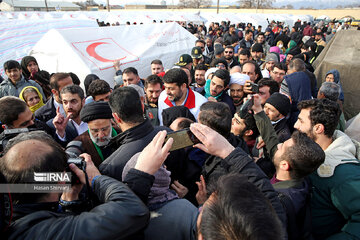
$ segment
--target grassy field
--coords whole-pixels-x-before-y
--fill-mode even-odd
[[[285,14],[302,15],[306,15],[308,14],[314,17],[318,17],[322,15],[326,15],[330,17],[339,19],[346,16],[351,16],[356,19],[360,19],[360,8],[355,8],[351,9],[333,9],[311,10],[298,10],[292,9],[294,10],[282,9],[258,9],[260,10],[252,9],[220,9],[219,12],[222,13],[227,12],[242,13],[255,13],[276,14]],[[173,11],[196,12],[216,12],[216,9],[168,9],[164,10],[154,9],[153,11]],[[144,10],[138,9],[129,9],[129,11],[142,11]],[[114,11],[127,11],[125,10],[111,10]],[[146,9],[146,11],[152,11],[151,9]]]

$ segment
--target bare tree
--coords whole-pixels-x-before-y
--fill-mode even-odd
[[[268,8],[272,7],[273,2],[275,2],[275,0],[239,0],[238,3],[241,8],[257,8],[259,9],[264,8]]]
[[[179,7],[186,8],[200,8],[200,6],[202,6],[207,7],[211,5],[212,1],[210,0],[179,0],[179,4],[178,2]]]

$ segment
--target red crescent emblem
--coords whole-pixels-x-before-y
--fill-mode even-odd
[[[86,48],[86,52],[92,57],[93,57],[99,61],[104,62],[113,62],[116,60],[107,59],[100,56],[96,51],[96,47],[103,44],[110,44],[106,42],[96,42],[91,44]],[[124,57],[117,60],[122,60],[126,58],[126,56]]]
[[[154,119],[154,117],[152,113],[150,112],[148,112],[148,116],[150,119]]]

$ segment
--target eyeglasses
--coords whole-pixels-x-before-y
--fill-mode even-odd
[[[214,67],[218,68],[222,68],[225,69],[225,65],[219,65],[219,64]]]
[[[224,53],[227,53],[232,54],[234,52],[230,51],[224,51]]]

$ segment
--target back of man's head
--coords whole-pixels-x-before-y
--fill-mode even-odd
[[[5,70],[17,69],[21,69],[21,67],[20,63],[14,60],[9,60],[5,62],[3,66],[4,70],[7,71]]]
[[[188,87],[188,77],[184,70],[183,70],[179,68],[173,68],[166,72],[163,78],[164,83],[176,83],[176,85],[180,87],[181,86],[185,83]]]
[[[291,179],[300,179],[307,176],[313,172],[324,162],[325,158],[325,154],[321,147],[311,139],[304,133],[298,132],[300,131],[296,131],[292,134],[291,138],[294,144],[288,148],[284,154],[284,160],[288,161],[290,168],[289,172]]]
[[[224,103],[220,102],[212,102],[211,101],[204,103],[200,108],[199,121],[200,123],[206,125],[225,137],[228,137],[230,133],[231,129],[232,114],[228,105]]]
[[[340,95],[340,86],[334,82],[323,82],[319,90],[319,94],[321,94],[326,98],[333,101],[337,101]]]
[[[212,77],[213,79],[215,76],[223,80],[224,82],[224,87],[226,88],[228,85],[230,81],[230,75],[228,71],[223,69],[217,69],[219,70],[215,71]]]
[[[278,83],[274,80],[270,79],[266,79],[264,78],[262,79],[258,82],[259,88],[266,86],[270,87],[269,88],[269,91],[270,95],[271,95],[276,92],[279,92],[280,91],[280,87]]]
[[[5,149],[3,157],[0,162],[0,170],[6,178],[7,182],[16,184],[21,183],[31,183],[34,178],[34,172],[64,172],[67,164],[67,156],[60,145],[52,139],[53,138],[42,131],[34,131],[27,133],[23,133],[10,140]],[[14,204],[34,203],[46,201],[46,197],[49,193],[13,193],[12,196]]]
[[[219,239],[228,240],[258,240],[262,239],[273,240],[282,238],[281,224],[274,210],[266,197],[260,192],[256,186],[251,183],[244,177],[237,174],[228,174],[219,178],[211,196],[203,206],[199,231],[202,239],[211,240]]]
[[[78,95],[80,99],[84,99],[85,96],[84,93],[83,89],[80,86],[76,85],[70,85],[66,86],[61,90],[60,95],[62,95],[68,93],[72,94],[76,94]]]
[[[130,87],[121,87],[123,88],[118,88],[112,92],[110,96],[109,103],[113,113],[116,113],[123,122],[135,124],[136,123],[140,123],[144,121],[143,111],[141,102],[140,97],[138,93],[134,88]]]
[[[88,95],[92,96],[94,100],[96,96],[108,93],[111,91],[110,85],[104,80],[96,79],[98,80],[94,80],[89,86],[88,91]]]
[[[9,126],[13,125],[11,124],[18,119],[19,114],[25,112],[26,108],[28,108],[25,102],[18,98],[13,96],[6,96],[0,99],[0,120],[1,124],[4,124]]]
[[[50,78],[50,85],[51,89],[53,89],[57,91],[59,91],[59,84],[58,82],[66,78],[70,77],[70,74],[66,73],[57,73],[53,74]]]
[[[288,66],[288,69],[295,70],[293,71],[298,72],[305,71],[306,69],[304,61],[298,58],[294,58],[296,59],[291,60]]]
[[[334,132],[338,124],[341,113],[340,107],[337,102],[332,101],[328,99],[313,99],[309,100],[305,100],[298,103],[298,108],[301,112],[302,109],[310,109],[310,117],[311,125],[314,126],[317,124],[322,124],[324,127],[324,135],[328,137],[328,138],[332,138]]]
[[[89,74],[85,77],[84,82],[84,84],[86,95],[89,96],[88,90],[91,83],[95,80],[100,79],[97,75],[93,74]]]

